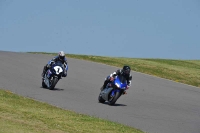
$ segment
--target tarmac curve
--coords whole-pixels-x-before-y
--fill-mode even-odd
[[[128,94],[119,98],[115,106],[110,106],[106,104],[98,103],[99,88],[101,87],[106,76],[118,69],[118,68],[98,63],[69,58],[68,59],[69,70],[67,78],[62,78],[58,83],[55,90],[50,90],[41,88],[41,74],[43,67],[52,57],[51,55],[35,54],[14,52],[0,51],[0,88],[6,89],[22,96],[28,97],[60,107],[68,110],[72,110],[76,112],[93,116],[117,122],[137,128],[148,133],[200,133],[200,88],[190,86],[178,83],[168,80],[132,71],[133,80],[132,81],[132,85],[127,92]]]

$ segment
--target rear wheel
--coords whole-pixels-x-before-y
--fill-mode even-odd
[[[110,105],[114,105],[117,100],[120,96],[120,92],[116,92],[116,94],[112,97],[110,97],[108,104]]]
[[[54,77],[49,88],[51,90],[53,90],[58,81],[58,78],[56,77]]]

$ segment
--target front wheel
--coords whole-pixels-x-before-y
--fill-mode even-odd
[[[111,98],[109,100],[108,104],[110,105],[114,105],[117,100],[120,96],[120,92],[116,92],[116,94]]]
[[[56,77],[54,77],[49,88],[51,90],[53,90],[58,81],[58,78]]]

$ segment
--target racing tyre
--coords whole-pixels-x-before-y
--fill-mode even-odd
[[[120,94],[121,93],[117,92],[116,93],[113,97],[109,99],[108,104],[110,105],[114,105],[117,100],[120,96]]]
[[[49,88],[51,90],[53,90],[58,81],[58,78],[56,77],[54,78],[53,78],[52,82]]]

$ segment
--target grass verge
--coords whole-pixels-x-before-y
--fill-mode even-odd
[[[16,95],[9,91],[5,91],[0,89],[0,133],[57,133],[103,133],[101,132],[110,133],[144,133],[141,131],[127,126],[97,118],[90,116],[75,113],[75,112],[65,110],[43,103],[27,98]]]
[[[118,67],[122,67],[123,65],[127,65],[131,66],[132,70],[148,74],[167,79],[186,84],[198,87],[200,87],[200,60],[182,60],[162,59],[153,59],[127,58],[107,57],[100,56],[84,55],[67,54],[66,56],[70,58],[74,58],[79,59],[91,61],[101,63]],[[53,53],[37,52],[30,52],[28,53],[50,54],[54,56],[58,54]]]

